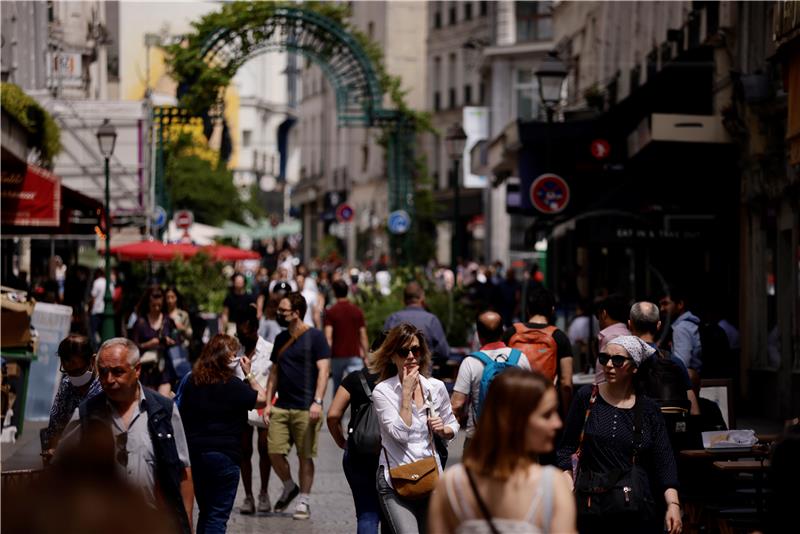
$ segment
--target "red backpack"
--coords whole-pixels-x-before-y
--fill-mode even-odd
[[[511,336],[507,346],[518,349],[524,353],[528,360],[532,369],[539,372],[552,381],[556,379],[557,359],[557,344],[552,334],[558,329],[554,326],[549,326],[542,328],[529,328],[521,323],[514,323],[515,333]]]

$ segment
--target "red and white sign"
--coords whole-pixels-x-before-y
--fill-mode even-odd
[[[339,222],[349,222],[353,220],[355,213],[353,208],[348,204],[344,203],[339,205],[336,209],[336,217]]]
[[[565,180],[557,175],[549,173],[545,173],[536,178],[533,182],[529,191],[531,203],[538,211],[547,214],[555,214],[564,210],[568,204],[570,199],[570,192],[569,187]]]
[[[590,148],[591,153],[594,158],[599,160],[603,160],[608,158],[610,154],[610,144],[604,139],[597,139],[592,142]]]
[[[193,213],[188,210],[177,210],[174,215],[174,222],[177,228],[182,229],[187,229],[191,227],[194,221]]]
[[[2,224],[25,226],[59,226],[60,222],[61,198],[61,185],[59,177],[40,167],[29,164],[24,175],[18,172],[2,170]]]

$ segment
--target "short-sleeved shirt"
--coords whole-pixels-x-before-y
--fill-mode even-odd
[[[276,337],[271,359],[278,368],[278,382],[277,386],[278,400],[275,406],[284,409],[291,409],[308,410],[314,399],[318,374],[317,362],[323,359],[330,358],[330,349],[323,333],[315,328],[309,328],[290,346],[283,353],[279,355],[282,348],[291,338],[288,330],[282,332]]]
[[[348,430],[352,430],[352,425],[355,415],[361,407],[370,402],[364,389],[361,380],[362,375],[366,380],[370,392],[374,389],[380,375],[369,373],[367,368],[363,368],[361,371],[350,373],[343,379],[341,385],[350,395],[350,407],[351,413],[348,425]]]
[[[469,439],[474,435],[476,410],[480,392],[480,385],[485,367],[481,361],[474,357],[466,357],[461,363],[453,390],[468,396],[467,407],[468,418],[466,429],[466,435]],[[500,342],[484,346],[480,350],[495,361],[500,357],[507,359],[513,349]],[[518,361],[518,366],[523,369],[530,370],[530,363],[523,353]]]
[[[222,305],[228,309],[228,321],[231,323],[238,323],[243,316],[243,311],[248,305],[256,303],[256,298],[251,294],[246,292],[242,294],[238,294],[230,292],[226,297]]]
[[[180,409],[190,453],[193,455],[204,452],[220,452],[225,454],[238,464],[242,457],[242,444],[241,437],[247,426],[247,411],[254,408],[257,400],[257,392],[237,377],[231,377],[225,382],[197,385],[191,378],[186,382],[182,395]]]
[[[340,300],[325,312],[324,325],[332,327],[333,331],[331,353],[333,358],[351,357],[360,355],[359,329],[366,326],[363,313],[358,307],[347,300]]]

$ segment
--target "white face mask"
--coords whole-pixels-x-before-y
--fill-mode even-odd
[[[234,370],[240,365],[240,361],[239,357],[234,357],[228,364],[229,368],[230,368]]]
[[[92,380],[93,376],[91,368],[84,373],[76,377],[70,376],[68,377],[71,384],[75,387],[81,387],[86,385]]]

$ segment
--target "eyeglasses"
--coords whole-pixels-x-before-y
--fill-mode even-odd
[[[127,467],[128,463],[128,453],[127,449],[128,435],[127,431],[116,435],[116,442],[117,452],[116,459],[119,464],[123,467]]]
[[[415,358],[419,358],[422,353],[422,347],[418,345],[411,347],[397,349],[397,355],[404,358],[407,357],[408,353],[411,352]]]
[[[620,355],[610,355],[607,353],[600,353],[598,356],[598,360],[601,366],[606,366],[609,360],[611,360],[612,366],[616,368],[619,368],[623,366],[627,360],[632,360],[632,358]]]

